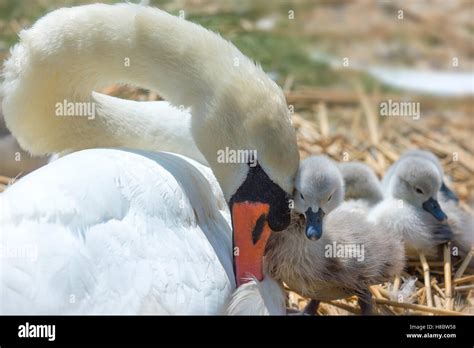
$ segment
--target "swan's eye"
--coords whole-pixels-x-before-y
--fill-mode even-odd
[[[301,200],[302,198],[304,201],[304,197],[302,193],[300,193]]]
[[[329,196],[327,201],[329,202],[332,198],[332,194]]]
[[[415,191],[420,194],[423,194],[424,193],[422,189],[418,188],[415,188]]]

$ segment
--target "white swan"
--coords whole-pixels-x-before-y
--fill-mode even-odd
[[[371,313],[371,296],[367,286],[390,280],[402,270],[404,263],[404,248],[400,235],[388,234],[375,224],[368,221],[369,207],[368,202],[353,199],[347,202],[343,202],[344,193],[342,176],[335,164],[325,156],[313,156],[302,161],[295,182],[295,212],[290,226],[285,232],[272,234],[269,239],[265,256],[265,267],[268,273],[278,281],[286,283],[293,291],[310,298],[320,300],[331,300],[343,298],[358,294],[363,314]],[[309,307],[313,314],[316,302],[312,301]],[[359,169],[359,166],[347,166],[347,172],[351,168]],[[364,181],[371,182],[371,175]],[[358,174],[368,172],[357,170]],[[343,249],[351,251],[345,254]]]
[[[247,312],[234,304],[248,305],[257,313],[272,312],[271,304],[277,304],[276,312],[281,311],[281,291],[268,301],[240,301],[234,296],[229,304],[235,276],[240,293],[247,296],[252,283],[271,288],[272,280],[263,279],[262,257],[270,229],[282,231],[289,223],[289,199],[299,161],[295,133],[289,119],[283,93],[257,66],[226,41],[203,28],[155,9],[130,4],[108,5],[96,4],[53,11],[20,34],[21,42],[12,51],[12,57],[5,63],[4,99],[3,103],[7,125],[23,147],[36,154],[51,153],[101,146],[130,146],[156,150],[172,150],[181,137],[184,145],[178,151],[191,150],[191,157],[200,158],[193,148],[194,142],[213,172],[191,160],[174,154],[110,149],[85,150],[64,157],[23,178],[0,197],[1,242],[12,250],[22,250],[31,245],[37,251],[35,261],[12,257],[1,263],[1,313],[223,313],[228,306],[236,312]],[[180,123],[170,120],[154,123],[131,109],[138,106],[92,92],[113,82],[126,82],[157,90],[173,104],[192,108],[191,139],[178,132]],[[227,147],[236,150],[257,150],[258,166],[251,167],[246,163],[220,163],[216,152]],[[95,104],[96,117],[67,117],[55,115],[57,104],[64,101]],[[212,185],[214,173],[231,214],[234,249],[225,204],[219,205]],[[173,140],[167,145],[162,135],[168,130]]]

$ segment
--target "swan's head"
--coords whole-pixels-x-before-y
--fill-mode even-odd
[[[306,224],[305,233],[308,238],[312,240],[316,240],[320,238],[323,232],[323,218],[343,202],[344,196],[343,178],[337,167],[331,160],[324,156],[312,156],[301,162],[300,167],[295,180],[294,201],[294,208],[296,212],[306,215]]]
[[[448,200],[452,200],[458,202],[459,200],[458,196],[445,184],[444,179],[444,173],[441,164],[439,160],[432,152],[424,150],[417,149],[413,149],[405,152],[401,157],[401,159],[408,158],[422,158],[428,160],[433,163],[436,167],[442,180],[441,188],[440,190],[445,196]]]
[[[440,207],[437,199],[439,191],[441,187],[442,180],[436,167],[431,161],[420,157],[409,157],[401,159],[396,168],[396,172],[391,180],[390,185],[393,197],[401,200],[418,208],[423,209],[439,221],[444,221],[447,217]]]
[[[219,65],[213,66],[216,75],[212,95],[204,102],[193,106],[192,130],[196,144],[205,157],[220,184],[231,211],[234,237],[234,262],[238,286],[252,276],[259,280],[263,279],[262,264],[265,245],[271,231],[281,231],[288,227],[290,220],[290,200],[299,163],[299,153],[297,147],[295,131],[291,123],[285,98],[283,92],[260,68],[234,48],[230,50],[230,56],[222,56]],[[234,66],[234,57],[238,57],[238,67]]]
[[[372,204],[375,204],[383,200],[383,195],[379,180],[371,168],[364,164],[359,162],[348,162],[346,163],[340,163],[338,167],[342,174],[344,180],[345,192],[345,199],[361,199],[366,200]]]

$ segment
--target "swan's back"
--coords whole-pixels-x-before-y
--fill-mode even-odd
[[[193,161],[168,153],[150,153],[108,149],[83,150],[62,158],[28,175],[6,190],[0,197],[0,234],[3,246],[10,251],[10,256],[1,261],[0,312],[20,314],[105,313],[123,314],[150,313],[223,313],[233,287],[231,244],[231,232],[224,203],[219,210],[211,188],[203,174],[207,169]]]

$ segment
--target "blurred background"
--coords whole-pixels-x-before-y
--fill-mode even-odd
[[[474,204],[474,117],[473,113],[474,75],[474,0],[357,1],[287,0],[268,1],[260,0],[169,0],[145,2],[213,30],[232,42],[245,54],[261,64],[266,72],[284,89],[297,133],[301,156],[324,153],[338,161],[360,160],[371,166],[379,176],[407,149],[420,148],[430,150],[441,159],[449,184],[459,196],[463,207],[472,213]],[[10,47],[18,41],[18,33],[43,15],[57,8],[96,2],[64,0],[0,0],[0,60],[8,57]],[[46,163],[49,158],[32,158],[20,149],[0,118],[0,191],[15,179]],[[128,86],[107,87],[106,93],[134,100],[156,100],[160,98],[156,93]],[[380,112],[386,103],[407,103],[416,108],[403,115],[385,116]],[[339,307],[321,306],[329,315],[348,312]],[[305,300],[292,293],[290,298],[294,306],[302,306]]]

